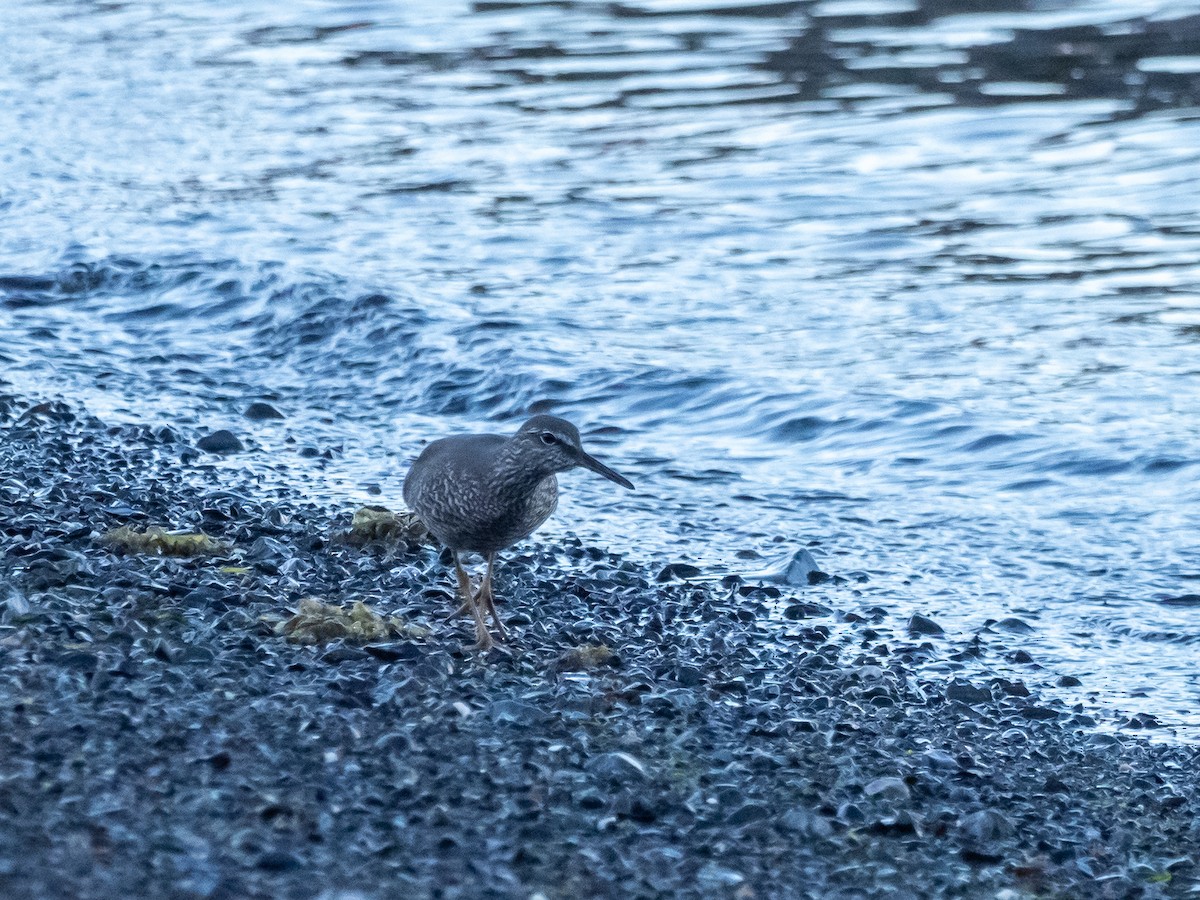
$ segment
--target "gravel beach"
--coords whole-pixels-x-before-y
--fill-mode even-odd
[[[1183,897],[1200,892],[1199,749],[1148,741],[1137,727],[1108,727],[1011,679],[960,674],[971,641],[861,604],[850,577],[798,589],[724,582],[689,584],[618,554],[636,549],[528,542],[505,556],[496,592],[514,640],[483,657],[473,651],[469,619],[451,622],[453,578],[436,549],[381,537],[362,546],[345,539],[354,509],[327,509],[271,482],[261,459],[243,474],[195,445],[202,436],[157,424],[109,426],[74,403],[14,396],[0,391],[0,892],[5,898],[944,897]],[[380,617],[373,635],[286,632],[304,600],[350,609],[359,600]],[[119,545],[104,537],[121,528],[206,534],[212,541],[187,547]]]

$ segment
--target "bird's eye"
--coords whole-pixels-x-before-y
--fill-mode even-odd
[[[557,443],[557,438],[553,433],[547,432],[542,432],[540,438],[543,444],[550,445]]]

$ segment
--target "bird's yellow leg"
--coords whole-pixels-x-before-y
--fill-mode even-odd
[[[495,625],[498,639],[502,641],[507,640],[507,633],[494,604],[494,595],[492,589],[492,575],[496,553],[487,553],[487,568],[478,597],[486,605],[486,609]]]
[[[462,566],[456,551],[454,557],[455,568],[458,581],[459,590],[464,602],[446,619],[449,621],[470,612],[474,605],[474,595],[471,585],[470,577]]]
[[[457,552],[454,552],[455,567],[460,589],[466,598],[464,606],[472,612],[475,620],[477,641],[477,648],[484,651],[489,650],[494,646],[494,642],[487,628],[485,620],[479,607],[478,598],[472,595],[469,577],[461,565]]]

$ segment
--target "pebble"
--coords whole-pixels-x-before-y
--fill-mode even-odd
[[[910,634],[935,636],[945,634],[944,630],[937,622],[930,618],[920,614],[913,614],[909,619],[907,625],[907,629]]]
[[[221,429],[205,435],[196,442],[197,449],[216,454],[226,454],[244,451],[246,446],[229,430]]]
[[[286,417],[276,408],[268,403],[260,401],[254,401],[243,412],[244,417],[253,421],[276,420],[282,420]]]

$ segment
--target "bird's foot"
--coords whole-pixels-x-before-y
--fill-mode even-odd
[[[474,648],[481,652],[487,652],[494,648],[495,643],[491,635],[486,628],[480,629],[477,628],[477,642]]]

